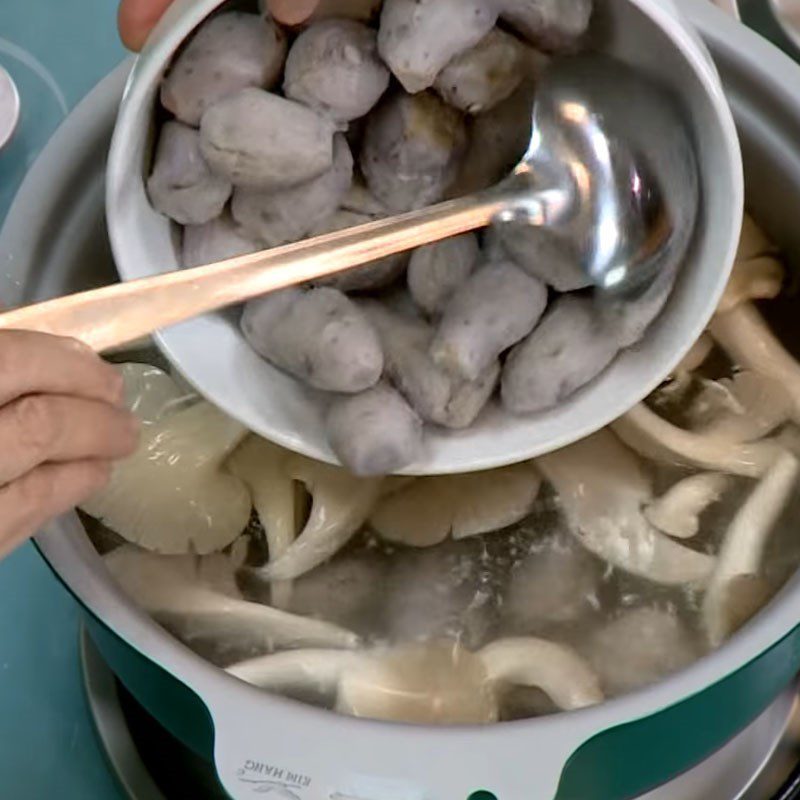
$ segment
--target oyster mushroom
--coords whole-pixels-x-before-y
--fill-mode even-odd
[[[385,0],[381,16],[378,43],[380,55],[408,93],[415,94],[432,86],[437,76],[453,57],[476,45],[492,30],[498,17],[496,4],[487,0]]]
[[[441,543],[451,535],[454,540],[494,532],[519,522],[529,514],[538,495],[541,478],[532,464],[520,464],[499,469],[459,475],[419,478],[406,487],[383,498],[370,516],[370,525],[384,540],[417,547],[428,547]]]
[[[746,213],[743,218],[739,243],[733,269],[718,309],[718,313],[723,313],[751,300],[761,300],[772,299],[780,293],[783,283],[784,271],[776,249],[752,218]]]
[[[448,106],[436,95],[430,92],[410,96],[404,93],[389,93],[368,117],[360,160],[360,165],[369,190],[387,209],[398,213],[424,207],[443,198],[448,187],[456,175],[467,144],[467,134],[464,119],[456,110]]]
[[[775,337],[754,305],[753,300],[775,298],[780,292],[783,280],[783,267],[774,257],[774,248],[753,220],[745,215],[736,261],[731,277],[716,315],[709,326],[710,334],[736,364],[780,383],[789,395],[793,406],[792,415],[795,421],[800,421],[800,365]]]
[[[644,404],[640,404],[612,424],[611,428],[627,446],[646,458],[678,465],[691,466],[748,477],[758,477],[768,469],[784,449],[779,440],[763,439],[759,441],[738,443],[714,436],[677,427],[661,417]]]
[[[790,397],[792,404],[792,419],[796,422],[800,422],[800,365],[778,340],[769,328],[758,310],[750,303],[742,303],[730,311],[716,316],[708,329],[716,341],[735,363],[781,384]]]
[[[286,473],[286,462],[290,454],[285,450],[255,435],[251,435],[234,451],[227,464],[228,470],[246,484],[251,493],[252,503],[265,532],[270,561],[278,560],[294,542],[298,528],[295,487],[293,481]],[[276,582],[271,583],[271,605],[280,608],[286,608],[290,602],[292,588],[290,582]]]
[[[161,87],[161,104],[181,121],[197,128],[206,109],[215,102],[239,90],[249,87],[271,89],[279,80],[287,50],[286,36],[270,19],[261,18],[253,14],[232,11],[215,16],[202,25],[171,67]]]
[[[119,587],[144,610],[169,627],[179,630],[188,638],[206,638],[224,641],[243,640],[255,650],[269,651],[279,648],[321,647],[332,648],[355,648],[360,641],[354,633],[329,623],[292,614],[243,599],[236,586],[233,567],[227,556],[215,555],[198,558],[190,556],[158,556],[130,546],[122,546],[104,557],[104,563]]]
[[[650,501],[652,494],[651,486],[634,454],[627,450],[609,430],[604,429],[573,445],[538,458],[535,463],[558,494],[559,502],[570,531],[588,550],[612,565],[656,583],[665,585],[702,584],[710,575],[715,562],[712,557],[679,544],[663,534],[650,524],[642,513],[642,506]]]
[[[358,393],[375,385],[381,376],[384,364],[383,355],[377,334],[358,307],[338,290],[321,286],[307,291],[294,288],[272,293],[248,302],[241,317],[241,328],[249,344],[263,358],[312,387],[330,392]]]
[[[761,256],[776,255],[778,250],[751,216],[746,212],[743,217],[739,243],[736,258],[736,262],[744,262]]]
[[[702,366],[714,350],[715,344],[713,338],[707,333],[703,333],[698,339],[684,358],[673,371],[667,380],[650,396],[654,406],[678,404],[685,399],[688,392],[693,388],[695,379],[693,373]]]
[[[433,87],[447,103],[467,113],[474,114],[488,111],[507,98],[518,88],[525,76],[528,59],[527,48],[515,37],[495,28],[473,47],[455,56],[436,77]]]
[[[772,465],[737,513],[725,534],[716,565],[703,600],[702,613],[704,624],[711,646],[718,646],[758,609],[760,603],[746,610],[736,609],[737,601],[741,601],[743,582],[757,580],[765,547],[772,529],[780,517],[797,483],[800,464],[792,454],[784,453]]]
[[[127,540],[149,550],[164,554],[196,553],[202,555],[222,550],[238,538],[248,524],[251,508],[250,493],[241,481],[223,470],[224,461],[248,433],[243,426],[206,402],[198,402],[186,408],[162,416],[143,427],[139,446],[134,455],[116,465],[108,485],[85,502],[81,508]],[[140,408],[150,415],[153,409],[142,404]]]
[[[326,653],[320,650],[278,654],[240,663],[227,669],[232,675],[266,689],[278,691],[296,691],[305,687],[335,694],[337,710],[341,713],[362,717],[422,724],[483,724],[498,721],[504,690],[513,685],[539,686],[564,710],[590,706],[603,700],[596,677],[580,657],[566,646],[535,639],[511,639],[498,641],[475,653],[447,644],[412,645],[388,650],[365,651],[356,653]]]
[[[326,415],[326,428],[331,446],[343,465],[356,475],[366,477],[388,475],[409,466],[421,458],[423,451],[423,429],[421,419],[401,395],[384,382],[380,382],[375,387],[359,394],[337,398],[331,404]]]
[[[152,171],[147,181],[147,192],[154,209],[183,225],[197,225],[209,222],[220,215],[231,194],[232,186],[227,180],[212,173],[201,154],[198,131],[175,121],[165,123],[161,131]]]
[[[307,182],[278,191],[257,191],[239,188],[234,191],[231,206],[232,216],[248,234],[262,241],[269,247],[275,247],[301,239],[334,213],[351,184],[353,173],[353,158],[344,135],[338,134],[334,137],[333,152],[333,164],[329,170]]]
[[[380,479],[355,477],[344,469],[312,460],[296,454],[288,454],[281,470],[286,479],[302,483],[312,498],[312,505],[306,525],[294,541],[276,557],[259,570],[261,577],[271,581],[292,580],[310,571],[330,558],[360,530],[378,499],[381,487]]]
[[[471,425],[489,401],[499,378],[500,366],[497,361],[489,365],[475,381],[466,381],[451,375],[435,363],[428,352],[435,332],[424,320],[397,313],[377,301],[366,301],[360,305],[380,337],[384,353],[386,374],[423,420],[452,429],[462,429]]]
[[[696,536],[699,531],[699,517],[709,506],[718,501],[731,484],[730,476],[720,473],[701,473],[679,481],[664,494],[647,505],[644,510],[644,515],[649,522],[661,531],[675,538],[687,539]]]
[[[336,128],[333,122],[299,103],[259,89],[248,88],[227,96],[210,106],[203,115],[200,126],[201,152],[212,170],[235,185],[259,190],[280,189],[308,181],[330,169],[333,162],[333,140]]]
[[[509,262],[493,262],[480,267],[454,295],[445,308],[439,328],[430,348],[431,356],[436,363],[453,374],[473,382],[506,350],[526,337],[533,329],[545,311],[547,300],[547,290],[543,283],[529,276]]]
[[[707,333],[703,333],[692,346],[689,351],[679,364],[674,371],[675,376],[693,372],[700,368],[707,360],[714,348],[714,339]]]
[[[693,429],[703,434],[734,443],[755,441],[769,435],[791,418],[793,410],[792,398],[781,383],[750,370],[737,371],[730,379],[704,382],[704,387],[689,407],[687,413]]]
[[[378,56],[376,32],[363,24],[349,19],[328,19],[314,23],[297,38],[290,51],[286,64],[284,87],[285,95],[331,117],[337,122],[346,123],[364,116],[375,106],[388,87],[390,78],[389,71]]]
[[[235,222],[226,210],[220,217],[202,225],[191,225],[183,227],[181,264],[186,268],[200,266],[259,251],[264,248],[264,244],[248,234]]]
[[[782,264],[775,258],[771,256],[764,256],[745,261],[737,261],[735,265],[723,296],[717,308],[717,314],[723,314],[736,308],[739,304],[744,303],[757,299],[773,299],[780,293],[784,277],[784,270]]]

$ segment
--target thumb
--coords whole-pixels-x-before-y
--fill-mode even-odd
[[[119,7],[118,20],[120,35],[125,46],[134,51],[138,51],[144,44],[148,35],[173,0],[122,0]]]
[[[313,12],[319,4],[319,0],[268,0],[267,4],[272,15],[278,22],[289,25],[295,25],[304,22]]]

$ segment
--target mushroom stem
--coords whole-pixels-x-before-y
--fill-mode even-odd
[[[640,404],[610,425],[614,431],[625,444],[644,457],[658,461],[703,468],[749,477],[760,477],[772,464],[784,449],[777,443],[766,439],[759,442],[734,444],[714,436],[685,430],[671,424],[652,411],[644,404]]]
[[[570,648],[553,642],[535,638],[510,638],[497,641],[483,648],[478,654],[487,671],[490,681],[501,684],[510,684],[541,688],[560,709],[573,710],[602,702],[603,697],[598,678],[586,662]]]
[[[348,649],[358,647],[359,637],[354,633],[327,622],[294,614],[264,605],[222,596],[213,592],[200,590],[187,595],[185,603],[181,603],[178,608],[156,604],[146,609],[156,618],[171,626],[179,627],[186,638],[205,638],[218,641],[227,639],[246,640],[259,649],[270,651],[278,649],[320,647]]]
[[[381,480],[355,477],[343,469],[320,463],[296,455],[289,458],[286,465],[286,473],[291,479],[303,481],[313,498],[311,512],[305,528],[285,552],[276,559],[271,561],[258,572],[271,581],[292,580],[310,571],[327,560],[343,547],[362,526],[368,517],[380,494]]]
[[[252,659],[232,665],[226,669],[228,673],[244,681],[268,690],[278,692],[287,692],[313,689],[321,693],[334,691],[344,671],[369,657],[362,653],[309,649],[284,652]]]
[[[536,463],[557,492],[571,533],[591,552],[615,566],[660,584],[671,585],[703,583],[713,570],[714,559],[671,540],[649,524],[642,514],[641,506],[651,499],[651,488],[637,460],[607,428],[581,441],[559,451],[540,457]]]
[[[294,540],[296,532],[296,501],[293,481],[284,474],[283,465],[290,453],[256,436],[250,436],[239,447],[228,462],[228,469],[246,484],[250,490],[254,507],[265,532],[270,560],[277,560],[288,550]],[[287,608],[291,600],[292,582],[275,582],[271,583],[270,594],[272,605],[278,608]]]
[[[111,552],[104,560],[115,581],[138,605],[156,618],[178,625],[191,636],[214,635],[216,639],[247,638],[257,647],[266,649],[298,647],[354,648],[360,643],[357,635],[333,624],[300,616],[242,599],[238,593],[231,565],[227,557],[218,555],[199,558],[188,556],[159,556],[126,546]]]
[[[696,536],[699,530],[699,517],[706,508],[718,500],[730,484],[730,477],[721,473],[702,473],[687,478],[678,482],[663,495],[648,505],[644,511],[645,518],[659,530],[675,538],[687,539]]]
[[[704,600],[702,610],[704,622],[711,645],[718,646],[732,632],[731,617],[729,606],[731,583],[742,576],[757,576],[770,532],[782,513],[797,480],[800,464],[792,454],[784,453],[766,473],[734,518],[724,538],[715,569],[710,581]]]
[[[743,303],[733,309],[715,317],[710,325],[709,332],[735,363],[780,382],[792,398],[794,422],[800,422],[800,365],[778,340],[769,328],[761,315],[752,303]]]
[[[684,358],[675,369],[673,374],[677,376],[686,373],[690,373],[700,368],[712,352],[714,345],[714,341],[707,333],[703,333],[697,340]]]

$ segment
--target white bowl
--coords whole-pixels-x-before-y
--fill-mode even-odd
[[[698,151],[703,191],[701,214],[689,257],[665,310],[639,345],[623,353],[595,382],[555,409],[526,417],[513,417],[496,406],[489,408],[470,429],[456,433],[428,428],[426,457],[403,472],[407,474],[436,474],[486,469],[525,460],[571,443],[603,427],[648,395],[675,367],[706,326],[724,289],[734,258],[743,209],[743,182],[740,150],[734,125],[715,67],[699,39],[665,0],[597,0],[595,36],[602,49],[655,75],[684,96]],[[221,0],[178,0],[160,23],[134,67],[122,101],[109,156],[107,179],[107,215],[111,242],[121,279],[130,280],[179,269],[179,241],[175,226],[151,208],[144,188],[154,135],[154,114],[161,77],[179,46],[204,18],[222,4]],[[285,447],[323,461],[338,463],[325,438],[321,398],[259,358],[246,342],[238,328],[238,312],[231,310],[200,317],[159,332],[155,339],[166,355],[202,394],[257,433]]]

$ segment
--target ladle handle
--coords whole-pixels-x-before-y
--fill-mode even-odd
[[[79,293],[19,308],[0,315],[0,328],[31,330],[76,338],[100,352],[134,341],[159,329],[266,293],[338,273],[375,260],[486,226],[499,212],[507,210],[514,198],[509,193],[493,190],[277,248],[237,257],[210,265],[177,271]]]

